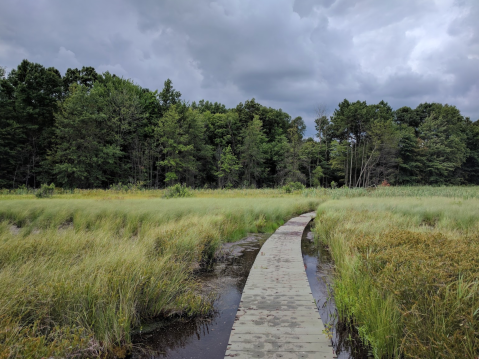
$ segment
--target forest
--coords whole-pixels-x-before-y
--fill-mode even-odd
[[[127,184],[145,188],[162,188],[177,184],[195,188],[252,188],[277,187],[292,182],[299,182],[308,187],[368,187],[380,185],[456,185],[479,184],[479,123],[463,116],[456,106],[437,103],[421,103],[416,108],[402,107],[395,110],[384,101],[374,104],[344,100],[328,115],[319,98],[315,127],[315,137],[305,138],[306,126],[301,117],[293,117],[281,110],[261,105],[253,98],[231,109],[220,103],[203,100],[191,103],[184,101],[169,79],[165,81],[162,89],[153,91],[110,73],[97,73],[94,68],[68,69],[64,75],[54,68],[25,60],[8,73],[0,66],[0,188],[14,189],[20,187],[34,188],[51,183],[63,188],[107,188]]]

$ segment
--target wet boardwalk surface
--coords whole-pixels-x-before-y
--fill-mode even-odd
[[[311,358],[319,359],[328,358],[334,358],[330,339],[323,333],[324,327],[315,304],[305,270],[301,249],[301,239],[303,231],[315,214],[309,213],[292,219],[278,229],[264,244],[254,263],[247,280],[242,296],[236,319],[232,329],[226,353],[224,358],[280,358],[284,359]]]

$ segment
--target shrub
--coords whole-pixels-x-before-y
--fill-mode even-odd
[[[192,193],[188,187],[184,184],[176,184],[167,188],[166,189],[164,195],[165,198],[184,197],[188,197],[192,196]]]
[[[305,188],[305,186],[299,182],[289,182],[289,183],[284,186],[283,185],[283,189],[286,193],[290,193],[297,190],[304,190]]]
[[[28,189],[26,185],[24,184],[23,184],[17,188],[15,192],[17,194],[21,195],[28,194]]]
[[[49,184],[51,185],[43,184],[42,184],[40,188],[36,191],[35,196],[38,198],[47,198],[52,197],[53,193],[54,193],[55,187],[54,183]]]
[[[136,181],[138,182],[133,182],[126,184],[122,184],[122,182],[115,184],[110,185],[109,189],[110,191],[119,192],[135,192],[143,190],[144,182],[140,181]]]
[[[305,189],[305,187],[302,183],[298,182],[290,182],[289,184],[293,190],[301,190]]]

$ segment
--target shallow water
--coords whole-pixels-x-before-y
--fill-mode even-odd
[[[306,228],[302,237],[302,247],[303,259],[308,280],[322,320],[332,340],[333,347],[338,359],[365,359],[370,358],[367,348],[365,348],[355,332],[350,330],[346,324],[338,321],[337,311],[332,290],[333,268],[333,263],[330,253],[324,245],[315,245],[310,223]]]
[[[225,246],[225,253],[222,254],[223,260],[215,264],[211,271],[201,273],[198,278],[202,282],[206,292],[214,290],[218,295],[214,303],[214,312],[211,316],[186,320],[175,320],[168,323],[155,322],[148,326],[143,326],[143,332],[134,336],[133,342],[136,349],[131,358],[205,359],[223,359],[225,354],[230,334],[241,298],[241,294],[254,261],[262,245],[270,235],[266,234],[252,234],[233,245],[229,244]]]
[[[223,260],[216,263],[210,271],[201,273],[198,278],[202,283],[206,292],[213,291],[217,293],[217,298],[214,303],[214,313],[207,317],[191,319],[179,319],[153,323],[143,326],[142,332],[135,335],[133,339],[135,350],[131,357],[135,359],[146,358],[190,359],[223,359],[230,334],[241,298],[241,294],[254,261],[262,245],[270,235],[253,234],[234,244],[228,244],[224,247],[225,251],[221,256]],[[303,234],[301,245],[307,276],[323,322],[330,332],[334,349],[340,359],[361,359],[368,358],[367,351],[361,344],[356,335],[347,330],[347,326],[337,321],[337,314],[334,298],[331,294],[332,272],[333,268],[330,254],[324,246],[314,244],[309,224]]]

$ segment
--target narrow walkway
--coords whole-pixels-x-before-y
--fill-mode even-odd
[[[235,322],[232,329],[226,353],[224,358],[280,358],[284,359],[311,358],[319,359],[328,358],[334,358],[330,339],[323,333],[324,327],[315,304],[306,275],[301,250],[301,238],[305,227],[316,214],[312,212],[292,219],[278,229],[264,244],[254,263],[245,286]]]

